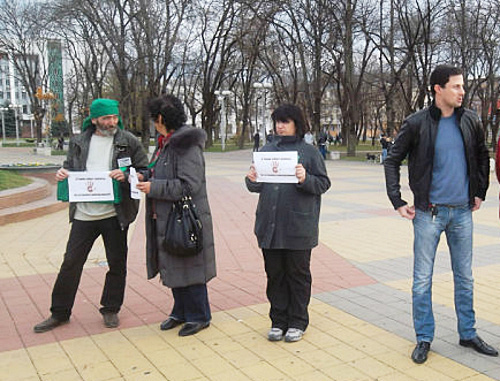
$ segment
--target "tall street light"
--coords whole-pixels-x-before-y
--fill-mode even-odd
[[[213,92],[217,97],[218,101],[220,102],[221,108],[221,137],[222,151],[225,151],[226,130],[227,126],[225,104],[225,98],[233,94],[232,93],[231,91],[227,90],[219,91],[221,90],[217,90]]]
[[[0,110],[1,114],[2,126],[2,145],[5,145],[6,141],[6,134],[5,127],[4,112],[9,110],[7,109],[9,108],[1,107]]]
[[[14,108],[15,114],[15,118],[16,136],[16,146],[19,146],[20,142],[19,141],[19,128],[18,109],[23,107],[21,106],[23,105],[11,104],[10,104],[9,108]]]
[[[260,135],[263,140],[264,145],[266,141],[267,130],[266,126],[267,108],[267,95],[272,87],[272,84],[268,82],[256,82],[254,83],[253,84],[253,88],[258,92],[262,92],[264,96],[264,104],[262,112],[262,122]],[[258,113],[258,104],[257,104],[257,108],[256,113]],[[257,99],[257,103],[260,97],[260,95]]]

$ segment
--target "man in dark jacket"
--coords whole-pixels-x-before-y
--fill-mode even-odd
[[[414,266],[412,294],[414,327],[416,332],[417,345],[412,354],[413,361],[420,364],[426,361],[435,330],[431,291],[434,260],[441,233],[445,232],[450,252],[455,288],[455,306],[458,322],[459,344],[490,356],[498,356],[498,352],[482,340],[476,333],[473,302],[472,251],[472,211],[478,210],[485,197],[489,182],[489,157],[479,119],[475,113],[461,107],[465,92],[462,71],[457,67],[442,65],[435,68],[430,79],[434,101],[431,106],[410,116],[405,120],[393,146],[384,162],[387,193],[394,207],[402,217],[412,220],[414,228]],[[400,165],[408,155],[409,184],[414,196],[414,206],[410,206],[401,198],[400,185]]]
[[[123,131],[118,102],[110,99],[96,99],[91,104],[89,117],[84,121],[81,134],[73,138],[70,142],[67,158],[62,168],[57,171],[56,179],[61,182],[69,176],[69,171],[109,171],[109,176],[115,181],[119,182],[121,199],[118,203],[79,202],[70,204],[69,212],[72,225],[63,262],[52,292],[51,316],[33,328],[36,333],[46,332],[69,321],[84,264],[96,239],[102,235],[109,269],[107,273],[101,300],[101,312],[106,327],[113,328],[119,325],[118,313],[123,302],[126,278],[127,244],[127,233],[129,224],[134,220],[137,214],[139,201],[130,198],[130,186],[127,179],[130,166],[140,170],[147,168],[148,160],[144,150],[137,138],[127,131]]]

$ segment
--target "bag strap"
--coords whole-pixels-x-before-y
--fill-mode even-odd
[[[178,156],[173,153],[172,153],[174,165],[173,164],[174,174],[174,178],[177,179],[181,182],[182,192],[182,199],[186,199],[191,198],[191,190],[189,184],[186,183],[179,179],[177,175],[178,173],[177,168],[178,162],[177,157]]]

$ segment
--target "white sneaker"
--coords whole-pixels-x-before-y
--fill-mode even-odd
[[[271,328],[268,333],[268,340],[271,341],[281,341],[283,338],[283,330],[282,330],[279,328]]]
[[[304,333],[305,332],[301,330],[296,328],[289,328],[286,333],[285,338],[285,342],[294,342],[299,341],[301,340]]]

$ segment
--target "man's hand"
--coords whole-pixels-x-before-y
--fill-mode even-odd
[[[478,208],[479,210],[482,203],[482,199],[478,197],[474,197],[474,205],[471,210],[474,211],[478,210]]]
[[[109,176],[114,179],[121,182],[125,181],[125,176],[124,172],[119,169],[115,169],[110,172]]]
[[[57,181],[61,181],[65,179],[69,176],[69,172],[64,168],[60,168],[56,173],[55,177]]]
[[[306,171],[302,164],[297,164],[296,169],[296,176],[298,180],[299,184],[301,184],[305,181],[306,177]]]
[[[257,173],[255,169],[255,166],[252,164],[250,167],[250,169],[246,176],[250,181],[255,182],[257,181]]]
[[[397,209],[398,212],[401,216],[410,220],[413,220],[415,216],[415,207],[413,206],[410,207],[410,206],[406,204],[407,205],[402,206]]]
[[[141,182],[136,185],[136,187],[137,189],[146,194],[149,194],[150,192],[151,186],[151,182]]]

